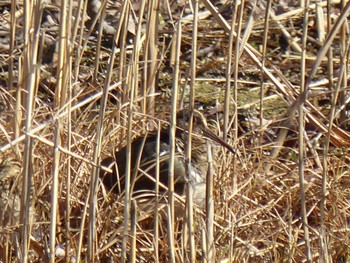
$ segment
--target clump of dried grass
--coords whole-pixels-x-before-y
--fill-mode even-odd
[[[13,28],[15,42],[1,52],[7,63],[2,65],[7,85],[1,84],[0,151],[1,206],[0,259],[7,263],[22,256],[19,251],[35,260],[47,260],[50,248],[53,256],[58,250],[56,244],[62,245],[66,251],[65,260],[94,257],[119,260],[122,252],[124,198],[107,194],[100,185],[95,202],[91,202],[91,183],[96,165],[94,156],[106,157],[126,142],[129,103],[132,81],[136,80],[135,87],[142,87],[131,102],[135,113],[132,137],[142,134],[150,121],[156,128],[157,118],[144,118],[150,112],[170,107],[165,98],[154,108],[154,100],[157,96],[146,84],[156,81],[154,72],[148,73],[144,69],[156,60],[143,64],[146,54],[136,47],[131,51],[120,49],[114,71],[109,66],[111,51],[100,47],[96,39],[92,40],[80,30],[85,14],[68,25],[60,23],[46,29],[45,34],[61,35],[66,28],[72,39],[71,46],[62,43],[58,50],[58,61],[37,69],[36,53],[39,49],[39,60],[45,46],[43,30],[38,27],[43,7],[33,2],[31,6],[20,6],[15,19],[11,20],[17,12],[12,4],[11,15],[4,12],[1,21],[9,26],[8,37]],[[228,137],[236,146],[238,155],[231,155],[219,148],[219,157],[214,159],[217,169],[214,185],[214,235],[215,257],[217,261],[242,261],[269,262],[314,260],[327,261],[347,260],[349,252],[349,163],[347,149],[339,153],[339,149],[323,150],[312,137],[317,131],[323,134],[321,145],[348,146],[349,132],[333,125],[326,137],[330,123],[346,124],[345,116],[323,115],[332,111],[337,104],[345,113],[347,92],[345,84],[339,98],[335,89],[325,89],[323,84],[315,83],[309,93],[314,100],[298,95],[303,92],[296,88],[305,72],[300,70],[300,43],[287,38],[292,52],[278,55],[279,45],[272,42],[262,53],[275,63],[266,62],[263,75],[259,64],[261,53],[244,42],[240,48],[245,50],[237,62],[225,62],[235,52],[235,57],[239,56],[239,49],[229,51],[228,35],[231,31],[223,18],[216,15],[208,1],[204,1],[199,13],[207,18],[200,26],[197,36],[201,43],[200,49],[210,48],[213,55],[202,57],[198,64],[199,77],[215,86],[224,87],[218,79],[225,77],[224,67],[234,63],[235,82],[239,76],[246,88],[259,86],[260,79],[272,89],[268,89],[288,106],[287,117],[272,113],[268,116],[264,111],[263,96],[260,115],[268,120],[266,127],[245,129],[243,134],[236,135],[241,124],[234,115]],[[186,224],[181,219],[175,222],[174,244],[169,244],[166,215],[160,212],[157,231],[159,238],[155,240],[154,213],[136,213],[135,232],[129,234],[126,244],[129,260],[135,252],[135,261],[169,261],[169,251],[175,251],[174,261],[188,261],[190,256]],[[234,16],[245,22],[253,15],[257,15],[253,28],[247,23],[243,38],[250,37],[252,45],[263,46],[265,41],[262,33],[268,26],[270,31],[285,38],[291,33],[302,36],[302,9],[298,6],[289,7],[281,4],[287,11],[276,16],[271,13],[267,21],[263,18],[264,8],[259,6],[254,13],[240,12],[232,6]],[[323,46],[332,45],[338,47],[345,46],[345,35],[323,42],[322,29],[328,30],[320,15],[328,11],[311,4],[309,20],[317,22],[318,28],[310,27],[308,57],[317,64],[324,58],[319,49]],[[174,27],[161,25],[163,32],[151,31],[144,32],[145,39],[162,36],[162,61],[152,70],[161,68],[160,78],[167,78],[168,64],[172,65],[174,57],[167,52],[170,45],[166,33],[174,35]],[[194,237],[197,259],[206,257],[206,239],[208,231],[203,212],[195,209]],[[192,18],[188,15],[184,20],[185,27],[181,51],[185,53],[192,49]],[[295,112],[301,104],[306,110],[306,131],[299,132]],[[307,145],[303,145],[304,158],[299,166],[297,138],[303,135]],[[187,79],[191,55],[185,54],[180,68]],[[317,105],[320,94],[324,98],[333,97],[332,109]],[[347,14],[347,6],[332,5],[332,10],[338,14],[338,21]],[[342,62],[340,50],[336,49],[328,57],[328,68],[332,62]],[[124,22],[119,41],[125,41],[130,24]],[[24,33],[15,31],[15,26],[22,22],[33,27],[32,31],[24,26]],[[14,55],[19,49],[24,63],[22,68]],[[320,70],[313,77],[328,79],[326,71]],[[53,12],[56,20],[59,7],[48,6],[46,10]],[[21,16],[21,10],[31,10],[36,16]],[[97,212],[92,225],[87,223],[94,208]],[[232,96],[243,109],[250,102],[241,104],[234,91]],[[287,145],[283,130],[293,134]],[[84,9],[79,1],[71,13]],[[171,20],[170,15],[160,8],[165,20]],[[130,12],[119,5],[120,9],[127,18]],[[26,193],[26,183],[28,178],[31,191]],[[56,83],[61,77],[66,80],[61,86]],[[174,14],[182,8],[175,5],[172,10]],[[97,139],[100,127],[103,131],[101,140]],[[57,65],[63,66],[63,72],[57,73]],[[108,88],[110,93],[107,99],[102,99]],[[21,33],[29,41],[22,44]],[[96,234],[95,239],[89,240],[90,233]],[[104,117],[99,110],[106,106]],[[53,151],[56,144],[60,157]],[[102,92],[105,79],[110,79]],[[136,76],[143,76],[144,80],[137,81]],[[187,6],[184,13],[189,14],[191,10]],[[331,80],[337,84],[341,78]],[[19,210],[21,197],[24,203]],[[142,10],[141,5],[137,5],[137,11]],[[70,35],[70,25],[75,33]],[[23,224],[30,226],[26,232]],[[133,44],[145,45],[146,41]],[[283,70],[283,75],[275,66]]]

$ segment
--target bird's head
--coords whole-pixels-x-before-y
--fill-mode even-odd
[[[180,110],[177,114],[177,124],[180,130],[185,131],[187,131],[191,117],[191,112],[193,115],[193,120],[192,133],[196,136],[202,136],[212,140],[218,143],[229,150],[233,153],[235,153],[235,149],[221,138],[209,129],[207,123],[206,119],[202,113],[197,110],[192,111],[188,109],[182,109],[184,110]]]

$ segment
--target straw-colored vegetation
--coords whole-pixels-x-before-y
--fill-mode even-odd
[[[0,187],[0,262],[86,262],[99,260],[103,262],[119,262],[124,255],[127,262],[189,262],[194,259],[204,262],[348,262],[350,250],[350,174],[349,163],[350,153],[348,67],[349,34],[348,21],[350,3],[346,1],[208,1],[101,1],[74,1],[1,1],[0,6]],[[124,197],[109,193],[98,179],[101,160],[127,144],[128,140],[160,126],[166,128],[174,108],[170,101],[176,102],[177,108],[186,107],[202,108],[213,130],[224,135],[236,149],[235,155],[217,146],[213,158],[215,172],[213,184],[214,216],[212,221],[209,212],[193,207],[194,223],[190,225],[188,219],[176,218],[172,229],[168,227],[167,208],[140,210],[141,200],[132,201],[127,230],[124,223]]]

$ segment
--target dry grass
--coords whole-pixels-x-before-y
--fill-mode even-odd
[[[97,260],[119,262],[122,257],[139,262],[187,262],[195,260],[213,262],[348,262],[350,250],[349,230],[350,196],[349,150],[350,138],[348,117],[349,91],[347,87],[348,43],[347,20],[350,4],[342,5],[337,1],[306,3],[308,14],[293,1],[267,2],[242,1],[238,3],[216,4],[221,16],[209,1],[202,0],[197,8],[195,3],[156,1],[109,2],[96,14],[91,13],[91,1],[72,1],[72,6],[36,1],[1,3],[0,84],[0,226],[0,262],[45,262],[81,262]],[[166,126],[174,106],[204,106],[213,127],[223,132],[229,143],[236,147],[237,154],[233,155],[220,148],[212,161],[216,170],[213,189],[214,215],[194,208],[194,223],[176,218],[172,228],[168,227],[167,208],[145,212],[140,210],[141,200],[125,204],[124,197],[111,194],[98,182],[99,161],[147,130]],[[100,34],[93,33],[103,25],[99,21],[111,22],[112,9],[119,10],[113,17],[114,35],[99,29]],[[198,22],[194,23],[192,12],[198,12]],[[241,111],[249,112],[244,121],[241,117]],[[172,96],[178,88],[179,96]]]

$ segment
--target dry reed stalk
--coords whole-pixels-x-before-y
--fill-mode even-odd
[[[135,57],[133,52],[132,66],[131,64],[130,73],[131,73],[127,81],[130,85],[130,102],[128,110],[127,139],[126,171],[125,180],[125,196],[124,207],[123,216],[124,214],[123,223],[124,229],[123,231],[121,253],[121,262],[126,262],[127,258],[127,243],[129,232],[130,205],[130,199],[131,195],[130,191],[131,165],[131,148],[132,132],[133,114],[133,110],[134,112],[133,106],[136,90],[136,86],[137,82],[135,82],[133,78],[133,74],[137,74],[137,66],[135,64],[137,57]],[[122,13],[126,22],[129,15],[130,8],[129,3],[124,2]],[[140,36],[136,37],[137,44]],[[137,51],[136,47],[134,51]]]
[[[30,212],[31,204],[31,198],[33,178],[33,143],[32,138],[28,135],[31,131],[33,123],[34,102],[37,88],[37,69],[35,66],[37,60],[38,40],[37,35],[40,27],[38,21],[33,21],[31,18],[35,17],[40,19],[39,5],[32,5],[29,1],[25,1],[24,4],[24,30],[23,30],[25,42],[24,41],[25,51],[23,55],[23,72],[21,72],[23,76],[22,81],[23,81],[22,85],[26,90],[26,96],[22,92],[23,100],[23,106],[26,110],[25,135],[25,149],[23,155],[23,175],[21,201],[20,218],[20,222],[22,229],[20,238],[21,242],[21,247],[18,259],[24,262],[28,262],[28,252],[30,244],[30,232],[32,225]],[[30,29],[34,27],[33,31]]]
[[[16,8],[17,1],[11,1],[11,11],[10,32],[10,50],[8,66],[9,66],[9,77],[8,81],[9,85],[9,90],[14,90],[14,60],[15,56],[14,51],[15,47],[16,29]],[[16,99],[12,102],[17,106],[15,107],[14,120],[13,122],[15,138],[18,138],[20,133],[20,128],[22,116],[22,110],[20,109],[21,105],[21,90],[17,89],[16,95],[17,93]],[[19,150],[18,145],[16,148],[19,154]]]
[[[311,251],[309,233],[309,229],[307,213],[306,207],[305,192],[305,179],[304,181],[305,173],[304,168],[305,170],[304,155],[305,157],[304,148],[305,121],[304,110],[304,103],[300,103],[298,106],[298,143],[299,147],[298,158],[299,159],[298,166],[300,192],[301,200],[302,219],[304,234],[305,245],[306,254],[306,258],[307,262],[311,262]],[[305,78],[302,76],[306,76],[305,60],[306,58],[306,47],[308,31],[307,28],[309,16],[308,9],[309,2],[310,1],[306,0],[305,5],[303,20],[304,30],[302,38],[301,63],[301,70],[300,89],[300,93],[304,92],[305,84]]]
[[[329,168],[327,161],[326,162],[328,156],[330,144],[331,134],[332,133],[335,116],[336,107],[333,106],[337,104],[338,100],[338,96],[340,92],[341,81],[339,81],[336,86],[332,99],[331,105],[333,105],[330,112],[329,117],[328,123],[329,123],[323,151],[323,161],[322,186],[320,208],[320,225],[321,223],[320,230],[320,259],[322,262],[326,262],[331,259],[328,251],[325,220],[326,216],[326,205],[327,183],[328,179],[327,172]],[[328,66],[330,70],[329,79],[330,87],[333,88],[333,82],[332,78],[333,66],[331,60]],[[339,76],[344,76],[345,72],[345,68],[343,62],[340,68],[340,72]],[[331,59],[333,54],[332,49],[329,49],[328,54],[328,58]],[[328,33],[330,30],[330,26],[328,26]],[[328,25],[330,25],[330,21],[328,19]]]
[[[198,1],[193,1],[193,7],[192,5],[193,13],[192,40],[191,46],[192,48],[191,57],[190,72],[191,76],[190,87],[189,103],[188,107],[190,110],[194,109],[195,93],[196,78],[197,66],[197,56],[198,20]],[[187,209],[186,218],[187,228],[188,237],[184,237],[189,243],[189,257],[190,262],[195,262],[196,254],[195,240],[194,234],[194,230],[193,205],[194,207],[193,198],[193,190],[191,185],[188,184],[186,194],[186,205]],[[192,151],[192,141],[193,119],[193,113],[191,111],[188,126],[188,131],[187,146],[185,147],[186,167],[186,171],[187,175],[192,175],[192,165],[191,167],[192,159],[191,153]],[[185,242],[185,249],[187,245]],[[186,252],[186,249],[183,251]],[[187,258],[186,256],[183,258]]]
[[[136,253],[137,249],[136,244],[137,235],[136,231],[137,221],[137,207],[136,202],[135,200],[131,200],[131,206],[130,210],[131,216],[131,227],[130,231],[131,233],[130,258],[128,261],[133,263],[136,262]]]
[[[116,48],[116,44],[120,37],[122,22],[125,18],[128,11],[128,4],[126,1],[122,8],[120,21],[117,28],[113,38],[112,52],[108,66],[106,77],[104,84],[103,93],[101,99],[101,105],[96,133],[96,146],[94,152],[94,162],[99,164],[100,160],[100,154],[102,141],[103,125],[106,107],[108,95],[108,88],[110,84],[111,79],[114,66],[114,62],[117,46]],[[95,220],[96,216],[95,212],[96,210],[96,198],[98,183],[99,169],[97,166],[93,171],[92,179],[90,186],[90,209],[89,226],[88,230],[89,234],[89,238],[88,242],[89,246],[88,253],[88,257],[90,261],[94,261],[96,248],[95,249],[96,237],[96,230],[95,226],[96,224]],[[104,12],[103,7],[99,12]],[[128,211],[129,206],[127,204],[127,213]],[[126,222],[128,222],[128,217],[126,217]],[[130,101],[131,105],[132,105],[132,100]],[[102,31],[102,27],[99,29]],[[101,23],[102,26],[103,19]],[[99,56],[99,53],[96,54]]]
[[[268,40],[269,27],[271,7],[271,0],[267,0],[266,5],[264,27],[264,31],[262,49],[262,59],[261,63],[263,68],[265,67],[266,63],[267,42]],[[260,126],[263,126],[263,119],[264,113],[263,109],[264,107],[263,103],[264,101],[265,87],[264,78],[264,74],[261,74],[260,82],[261,80],[260,87]]]
[[[144,43],[143,50],[144,58],[142,74],[142,81],[140,84],[140,93],[142,94],[141,109],[141,113],[146,114],[150,116],[154,116],[155,112],[155,100],[154,96],[148,96],[155,93],[155,89],[157,84],[156,80],[158,65],[158,25],[159,5],[158,1],[148,1],[148,3],[145,14],[146,18],[145,22],[146,26],[144,37]],[[150,128],[153,129],[152,123],[150,123]]]
[[[67,11],[68,5],[64,0],[61,4],[60,14],[61,24],[59,34],[58,59],[57,66],[58,71],[57,76],[57,83],[55,91],[55,109],[58,111],[65,107],[68,93],[67,88],[68,80],[70,77],[68,74],[70,65],[68,55],[68,43],[67,45],[69,26],[67,19],[68,16]],[[59,176],[59,168],[61,161],[61,154],[59,150],[63,143],[61,139],[64,120],[58,118],[55,122],[54,143],[53,151],[52,178],[51,209],[51,211],[49,249],[49,253],[48,257],[50,262],[54,263],[56,254],[56,231],[57,223],[61,219],[57,218],[59,214],[58,198]]]
[[[180,59],[180,52],[182,36],[182,25],[179,20],[176,29],[176,41],[173,43],[174,47],[174,64],[173,85],[172,87],[173,91],[171,103],[171,113],[169,133],[169,166],[168,189],[168,199],[169,205],[167,223],[168,228],[169,248],[169,261],[173,263],[175,260],[175,256],[174,237],[175,239],[174,226],[174,209],[175,202],[174,193],[174,174],[175,152],[176,147],[175,142],[176,120],[178,91]]]
[[[94,67],[93,80],[97,82],[100,65],[101,49],[101,45],[102,37],[105,32],[104,31],[104,26],[106,15],[106,11],[107,1],[102,1],[102,4],[99,9],[98,15],[95,16],[98,17],[99,24],[98,25],[98,31],[96,48],[96,52],[94,62]],[[113,45],[115,45],[114,42]]]
[[[205,213],[206,219],[206,226],[207,234],[202,236],[202,242],[206,241],[206,249],[202,251],[206,252],[206,257],[207,262],[216,262],[215,252],[216,248],[215,249],[214,234],[214,220],[215,222],[214,213],[214,198],[213,194],[214,190],[214,173],[211,144],[207,140],[207,149],[208,169],[206,177],[206,215]]]
[[[159,252],[160,254],[159,245],[159,212],[158,208],[160,204],[159,199],[159,185],[160,165],[160,139],[162,127],[160,121],[158,121],[158,126],[157,124],[158,130],[157,134],[156,153],[156,157],[157,155],[156,162],[156,173],[155,177],[156,181],[155,190],[155,197],[156,195],[155,202],[155,206],[156,208],[154,212],[154,256],[155,262],[159,262]]]
[[[236,1],[234,5],[232,12],[232,18],[229,36],[228,47],[228,52],[226,66],[225,78],[226,78],[225,85],[225,89],[224,112],[224,118],[223,137],[226,142],[227,139],[228,132],[229,126],[229,114],[230,108],[231,90],[231,86],[232,64],[232,51],[234,36],[234,26],[236,21],[237,9],[238,6]],[[237,126],[238,128],[237,118],[234,118],[234,130],[238,131]],[[237,111],[235,106],[234,109],[234,116],[237,116]],[[234,97],[233,100],[235,102],[237,101],[237,97]],[[237,95],[237,92],[233,94]],[[235,137],[234,140],[235,141],[237,137]]]

